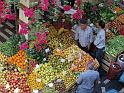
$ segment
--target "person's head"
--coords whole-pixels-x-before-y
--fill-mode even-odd
[[[102,20],[101,20],[96,23],[96,27],[99,28],[104,29],[105,27],[105,22]]]
[[[88,68],[86,69],[90,70],[94,70],[94,66],[92,62],[91,64],[88,64]]]
[[[80,26],[82,30],[85,30],[87,27],[87,20],[83,19],[79,19],[81,20],[78,22],[80,22]]]

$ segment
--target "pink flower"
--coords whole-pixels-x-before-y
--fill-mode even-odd
[[[21,28],[28,28],[28,25],[25,23],[21,23],[20,26],[21,24]]]
[[[16,18],[16,14],[14,13],[10,14],[6,14],[6,18],[10,20],[15,20]]]
[[[67,5],[63,7],[64,9],[64,11],[68,11],[72,8],[71,7],[70,5]]]
[[[42,5],[42,7],[41,7],[43,11],[48,11],[48,6],[46,5]]]
[[[35,44],[35,49],[36,47],[37,52],[40,52],[42,49],[40,45],[41,44]]]
[[[47,6],[49,6],[49,1],[48,0],[44,0],[44,4]]]
[[[81,19],[82,15],[85,14],[84,11],[83,11],[79,9],[72,15],[73,19],[77,20]]]
[[[20,50],[23,50],[28,48],[28,46],[27,42],[25,42],[20,45]]]
[[[28,32],[28,29],[20,29],[19,33],[22,35],[24,35],[28,34],[29,30]]]
[[[25,35],[28,34],[29,30],[28,29],[28,25],[25,23],[21,23],[20,26],[21,24],[21,28],[19,32],[21,35]]]
[[[56,1],[54,0],[52,0],[52,4],[55,5],[56,3]]]
[[[47,44],[47,39],[46,41],[47,37],[46,35],[48,34],[46,32],[42,34],[39,32],[36,33],[37,39],[39,44]]]
[[[33,8],[28,9],[30,8],[25,8],[24,11],[25,16],[31,18],[34,16],[34,12]]]

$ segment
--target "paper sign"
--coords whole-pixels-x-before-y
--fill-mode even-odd
[[[39,66],[40,65],[36,64],[36,68],[39,68]]]
[[[43,58],[43,61],[46,61],[46,58]]]
[[[102,91],[102,93],[106,93],[105,87],[101,87]]]
[[[61,62],[65,62],[65,59],[61,59],[60,58]]]
[[[65,75],[68,73],[65,71],[63,71],[62,74]]]
[[[110,82],[109,78],[108,80],[107,78],[104,82],[104,84],[106,84]]]
[[[61,79],[57,79],[56,83],[57,82],[61,82],[63,80]]]
[[[38,93],[38,90],[33,90],[33,93]]]
[[[9,89],[10,88],[9,84],[6,84],[6,89]]]
[[[19,93],[20,91],[19,87],[18,89],[17,87],[14,91],[14,93]]]
[[[49,83],[48,85],[49,87],[53,87],[53,83]]]
[[[41,82],[41,79],[39,78],[36,79],[37,82]]]
[[[50,51],[48,47],[46,50],[45,48],[45,52],[48,53]]]

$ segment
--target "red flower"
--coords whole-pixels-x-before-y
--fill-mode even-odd
[[[28,29],[20,29],[19,33],[22,35],[24,35],[28,34],[29,30],[28,32]]]
[[[46,32],[42,34],[39,32],[36,33],[37,39],[39,44],[47,44],[47,39],[46,41],[47,37],[46,34],[47,36],[47,32]]]
[[[21,35],[25,35],[28,34],[29,30],[28,29],[28,25],[24,23],[19,24],[21,25],[21,28],[19,32]]]
[[[14,13],[10,14],[6,14],[6,18],[10,20],[15,20],[16,18],[16,14]]]
[[[63,7],[64,9],[64,11],[68,11],[72,8],[71,7],[70,5],[67,5]]]
[[[24,11],[25,16],[31,18],[34,16],[34,10],[32,8],[28,9],[30,8],[25,8]]]
[[[84,13],[85,12],[79,9],[72,15],[73,19],[77,20],[81,19],[82,15],[86,14]]]
[[[23,50],[28,48],[28,46],[27,42],[25,42],[20,45],[20,50]]]
[[[48,6],[46,5],[42,5],[41,7],[43,11],[48,11]]]

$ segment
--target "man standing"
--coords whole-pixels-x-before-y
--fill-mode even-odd
[[[94,70],[93,67],[92,63],[88,68],[89,69],[85,72],[81,72],[77,80],[77,86],[78,84],[77,88],[76,93],[93,93],[93,92],[95,88],[97,83],[98,83],[99,77],[99,72]]]
[[[80,26],[77,26],[75,30],[76,30],[75,35],[75,40],[79,41],[78,42],[78,45],[83,51],[88,52],[90,47],[90,45],[93,41],[93,32],[92,28],[90,28],[87,24],[87,20],[83,19],[81,19],[79,25]]]
[[[105,26],[105,24],[101,19],[97,24],[98,32],[96,38],[94,42],[94,46],[95,45],[97,49],[96,48],[96,53],[95,56],[96,54],[96,59],[101,63],[103,55],[105,48],[105,28],[104,30]]]

